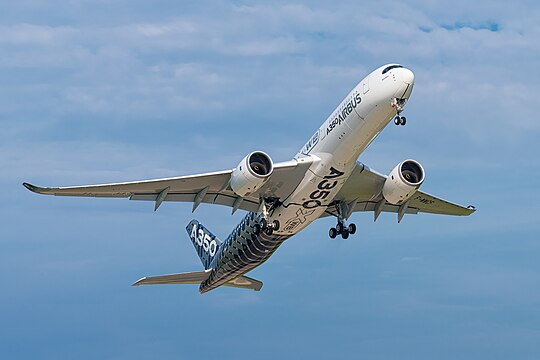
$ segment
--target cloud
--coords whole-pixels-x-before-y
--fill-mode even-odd
[[[474,30],[487,30],[492,32],[496,32],[501,30],[501,26],[499,24],[492,22],[485,22],[476,24],[463,22],[457,22],[453,24],[443,25],[440,26],[443,28],[450,31],[454,31],[468,28]]]
[[[285,343],[285,347],[268,348],[265,341],[253,348],[266,359],[286,356],[296,349],[298,336],[305,341],[306,356],[335,355],[335,348],[376,358],[400,357],[433,358],[432,354],[473,354],[528,358],[536,354],[539,341],[534,322],[539,295],[537,290],[538,257],[536,212],[538,163],[534,150],[540,128],[535,111],[535,94],[539,92],[540,9],[534,0],[520,3],[454,0],[452,6],[424,0],[373,2],[263,2],[94,1],[23,1],[6,3],[0,14],[0,180],[3,198],[0,265],[9,278],[1,308],[6,330],[1,336],[14,358],[35,358],[36,347],[44,359],[71,351],[77,356],[98,357],[128,357],[133,348],[166,357],[213,355],[204,338],[207,324],[216,319],[269,335],[269,341]],[[139,275],[196,270],[200,264],[182,227],[193,215],[185,204],[168,204],[152,214],[152,205],[112,199],[59,199],[31,194],[19,184],[24,180],[52,186],[121,181],[180,175],[234,167],[247,152],[257,149],[268,151],[276,161],[289,159],[346,94],[363,76],[382,64],[396,61],[412,68],[416,75],[415,89],[406,109],[407,127],[388,126],[359,160],[384,173],[409,156],[424,163],[428,177],[422,190],[478,206],[478,212],[466,219],[423,214],[408,217],[398,226],[394,215],[385,214],[375,223],[367,212],[352,215],[359,228],[356,241],[328,242],[326,233],[336,220],[328,218],[316,222],[284,246],[252,275],[266,282],[263,292],[257,294],[225,289],[200,298],[195,286],[133,289],[127,285]],[[242,214],[229,217],[230,209],[202,205],[194,216],[224,236]],[[220,357],[237,358],[231,334],[223,335]],[[246,314],[245,307],[262,317],[256,323]],[[139,311],[153,303],[151,312]]]

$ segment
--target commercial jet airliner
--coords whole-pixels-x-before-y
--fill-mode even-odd
[[[386,177],[356,160],[392,119],[396,125],[405,125],[407,119],[401,115],[413,89],[414,75],[412,71],[398,64],[390,64],[378,68],[360,81],[309,139],[292,160],[276,163],[263,151],[255,151],[244,157],[234,169],[203,174],[151,180],[84,186],[45,188],[23,183],[25,187],[36,193],[61,196],[112,197],[154,201],[156,211],[163,202],[193,202],[193,212],[201,203],[225,205],[232,208],[232,213],[242,209],[248,213],[223,242],[196,220],[192,220],[186,228],[204,267],[204,271],[148,277],[139,280],[132,285],[163,284],[198,284],[201,294],[223,285],[260,291],[262,282],[246,276],[246,273],[265,262],[285,240],[298,233],[318,218],[332,216],[337,219],[336,226],[329,229],[329,236],[333,239],[339,235],[345,240],[358,229],[354,223],[345,224],[353,212],[373,211],[375,222],[382,212],[397,213],[398,223],[407,214],[415,214],[419,212],[463,216],[471,215],[475,210],[473,206],[465,207],[441,199],[418,190],[426,177],[421,163],[411,159],[401,161]]]

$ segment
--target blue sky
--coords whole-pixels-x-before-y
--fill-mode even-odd
[[[0,304],[0,352],[5,358],[78,359],[290,358],[449,359],[534,359],[540,351],[540,254],[538,210],[540,170],[536,148],[540,130],[537,101],[540,90],[540,6],[535,1],[453,1],[451,5],[431,1],[308,2],[47,1],[25,1],[4,3],[0,17],[0,183],[1,194],[0,269],[3,276]],[[427,173],[425,191],[480,209],[471,217],[407,216],[400,225],[388,213],[373,224],[371,213],[352,216],[360,231],[348,241],[330,241],[326,234],[334,219],[322,219],[284,244],[268,262],[250,274],[266,283],[261,293],[221,288],[201,297],[195,286],[129,287],[140,276],[198,270],[201,266],[183,227],[192,219],[191,205],[166,203],[154,214],[152,204],[116,199],[77,199],[36,196],[19,185],[23,180],[42,185],[67,185],[153,178],[232,168],[248,152],[260,148],[279,161],[289,159],[355,84],[376,67],[389,62],[400,62],[415,71],[415,88],[405,114],[409,120],[406,127],[389,126],[359,160],[386,174],[401,160],[412,157],[423,163]],[[230,215],[230,209],[201,205],[194,216],[223,239],[243,214]]]

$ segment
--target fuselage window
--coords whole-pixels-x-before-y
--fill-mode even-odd
[[[382,72],[382,74],[384,74],[393,69],[398,68],[403,68],[403,66],[401,65],[393,65],[386,67]]]

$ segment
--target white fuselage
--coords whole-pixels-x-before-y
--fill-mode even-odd
[[[394,67],[383,74],[383,70],[393,65],[385,65],[374,71],[357,84],[315,133],[295,157],[296,161],[311,162],[310,170],[295,190],[271,215],[271,220],[279,220],[281,227],[276,233],[283,235],[293,235],[300,231],[323,214],[350,175],[359,156],[379,134],[396,113],[395,100],[401,99],[401,107],[410,96],[414,81],[414,73],[403,67]]]

